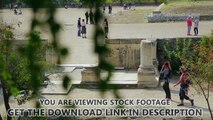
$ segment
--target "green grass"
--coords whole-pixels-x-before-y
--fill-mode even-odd
[[[171,2],[170,2],[161,9],[162,12],[164,13],[168,13],[185,14],[198,13],[202,15],[212,15],[213,13],[213,1],[199,1],[195,2],[189,1],[173,1]]]

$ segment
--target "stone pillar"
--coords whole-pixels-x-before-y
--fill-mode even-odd
[[[156,47],[157,43],[156,40],[151,40],[151,39],[149,40],[143,40],[141,41],[140,50],[140,65],[138,69],[138,86],[141,87],[157,87],[159,78],[158,70],[157,69],[157,65],[158,63],[156,57]]]

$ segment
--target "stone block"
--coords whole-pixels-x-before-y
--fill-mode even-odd
[[[82,70],[81,74],[82,78],[81,82],[84,83],[98,83],[99,81],[99,79],[96,74],[95,68],[84,68],[84,70]]]
[[[140,50],[140,65],[138,71],[138,87],[157,87],[158,85],[158,73],[157,66],[158,62],[156,58],[156,55],[157,43],[155,39],[148,39],[150,40],[145,40],[141,41]]]
[[[158,80],[159,76],[157,76],[155,68],[139,68],[138,71],[138,85],[139,89],[141,87],[156,87],[158,86],[159,78]]]

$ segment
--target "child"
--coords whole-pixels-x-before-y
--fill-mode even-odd
[[[194,22],[194,33],[196,37],[198,34],[198,32],[199,20],[196,16],[193,22]]]
[[[82,29],[81,28],[82,32],[82,38],[86,38],[86,24],[84,19],[82,19],[82,21],[81,25]]]

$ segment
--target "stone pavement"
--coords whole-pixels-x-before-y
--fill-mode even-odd
[[[82,80],[81,72],[83,69],[84,68],[74,67],[66,67],[68,66],[62,68],[68,69],[72,69],[72,71],[68,71],[64,70],[59,73],[54,73],[48,76],[49,80],[50,80],[47,86],[43,88],[41,93],[44,95],[67,95],[70,90],[76,87],[85,88],[97,88],[97,84],[81,84],[81,78]],[[136,88],[137,86],[137,71],[130,71],[120,70],[116,70],[113,74],[113,75],[109,84],[114,84],[118,85],[122,88]],[[69,86],[67,90],[64,89],[62,85],[63,85],[63,81],[62,80],[65,75],[69,76],[70,79],[71,77],[71,84],[69,84]]]
[[[199,94],[191,87],[189,92],[189,96],[195,100],[195,106],[192,107],[189,101],[184,101],[185,105],[185,106],[178,107],[177,104],[180,102],[178,93],[179,91],[179,86],[177,87],[173,87],[174,83],[177,82],[178,77],[173,77],[170,84],[172,99],[171,105],[165,106],[133,106],[131,107],[138,108],[143,108],[141,109],[148,108],[154,108],[158,109],[160,108],[164,108],[171,109],[169,108],[185,109],[183,108],[189,109],[193,109],[198,108],[203,109],[203,114],[202,118],[197,119],[193,118],[189,119],[189,117],[187,120],[199,120],[201,119],[206,120],[210,120],[210,118],[206,102],[203,96]],[[122,99],[164,99],[165,95],[161,84],[159,87],[155,88],[137,89],[138,88],[124,89],[119,89],[118,92]],[[100,92],[96,89],[95,89],[74,88],[66,95],[43,95],[38,98],[53,99],[100,99],[102,98]],[[130,119],[137,120],[164,120],[162,119],[169,120],[177,120],[175,119],[182,120],[186,120],[187,119],[183,117],[182,118],[178,117],[172,117],[174,118],[166,117],[147,117],[143,118],[141,117],[137,118],[120,118],[121,119],[125,119],[132,120]],[[35,100],[31,100],[21,105],[17,105],[17,104],[16,100],[12,97],[11,96],[10,103],[12,107],[13,105],[13,108],[25,108],[34,106],[35,102]],[[113,93],[113,91],[109,90],[105,93],[104,98],[109,99],[111,99],[115,97]],[[83,106],[77,106],[80,108],[104,108],[113,107],[111,106],[90,106],[85,105]],[[3,115],[4,112],[4,106],[2,102],[0,102],[0,110]],[[209,101],[212,106],[213,96],[213,91],[211,91],[210,93],[210,97]],[[56,108],[60,108],[62,106],[42,106],[45,108],[52,108],[52,107]],[[118,120],[119,118],[115,118],[112,117],[108,118],[102,119],[104,120]]]

